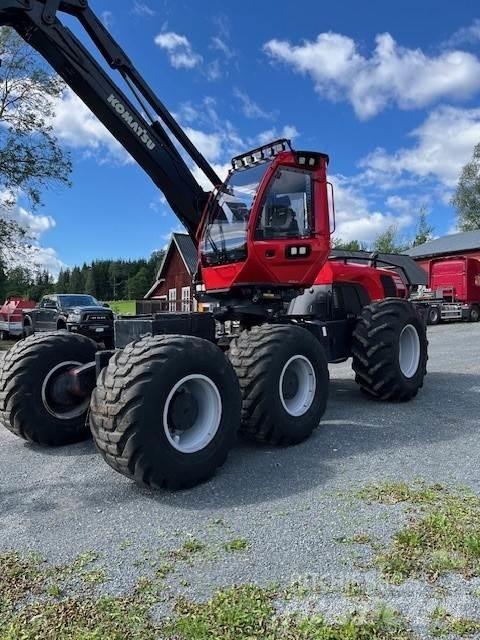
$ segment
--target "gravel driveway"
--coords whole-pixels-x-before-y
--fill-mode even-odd
[[[331,395],[327,415],[313,437],[302,445],[283,449],[239,443],[217,476],[204,485],[179,493],[155,493],[138,487],[109,468],[96,453],[91,443],[48,451],[26,444],[0,429],[0,551],[10,549],[39,551],[52,563],[66,562],[87,551],[97,551],[111,578],[106,590],[115,593],[131,588],[141,573],[147,571],[149,559],[193,536],[213,551],[194,563],[186,564],[167,581],[172,592],[205,599],[216,587],[253,582],[261,585],[322,582],[339,588],[287,606],[313,608],[333,617],[360,605],[349,596],[347,585],[358,582],[366,593],[361,606],[372,607],[384,601],[407,616],[418,634],[427,635],[427,614],[439,603],[438,586],[411,579],[396,587],[386,582],[367,564],[372,551],[364,546],[340,543],[360,533],[386,541],[407,518],[402,508],[389,509],[357,499],[356,492],[367,485],[388,480],[411,483],[420,478],[453,487],[468,486],[480,495],[479,435],[480,409],[480,324],[458,324],[429,328],[430,356],[426,385],[416,400],[408,404],[390,405],[369,401],[358,392],[349,364],[331,366]],[[459,614],[480,617],[480,597],[471,594],[480,581],[451,576],[442,580],[442,605]],[[248,549],[235,553],[224,552],[224,544],[233,539],[245,540]]]

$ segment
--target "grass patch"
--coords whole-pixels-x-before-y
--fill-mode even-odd
[[[176,619],[163,626],[163,634],[167,639],[190,640],[250,640],[254,638],[265,638],[280,640],[405,640],[411,636],[394,613],[387,609],[365,616],[354,614],[346,620],[336,623],[327,623],[321,615],[305,618],[298,616],[278,616],[274,607],[275,593],[252,585],[245,585],[218,592],[206,603],[193,603],[185,599],[179,599],[175,609]]]
[[[121,301],[112,301],[108,303],[113,312],[120,315],[136,315],[136,300],[123,300]]]
[[[173,550],[169,553],[169,557],[173,560],[180,561],[187,561],[191,559],[191,557],[202,552],[206,550],[206,545],[202,542],[195,538],[191,538],[183,543],[183,544],[180,548]]]
[[[38,593],[43,586],[45,581],[45,576],[41,569],[42,559],[35,555],[23,556],[16,552],[11,552],[0,555],[0,612],[7,607],[12,606],[16,604],[28,595]]]
[[[480,576],[480,499],[475,495],[465,492],[452,492],[439,485],[426,486],[418,482],[413,488],[403,484],[395,485],[391,484],[367,488],[360,495],[370,500],[387,504],[406,503],[416,508],[411,512],[408,524],[394,535],[391,546],[379,554],[377,560],[385,576],[395,582],[399,582],[408,577],[423,575],[433,581],[440,575],[454,571],[462,573],[466,577]]]
[[[158,632],[148,614],[148,607],[139,598],[123,598],[103,597],[98,599],[81,599],[69,598],[57,603],[32,605],[12,614],[9,620],[5,621],[0,631],[1,640],[88,640],[124,640],[153,640],[158,638]]]
[[[411,636],[394,613],[386,609],[362,616],[356,614],[337,623],[326,622],[321,616],[278,615],[274,603],[284,597],[277,587],[263,589],[254,585],[237,586],[217,592],[208,602],[196,603],[181,597],[177,602],[172,616],[155,621],[151,615],[151,609],[163,597],[157,581],[142,577],[133,592],[122,597],[104,596],[98,597],[92,592],[82,596],[64,596],[63,586],[48,583],[55,571],[36,558],[24,558],[14,553],[0,556],[0,640],[156,640],[160,637],[164,640],[250,640],[257,638],[276,640],[407,640]],[[76,578],[79,564],[82,568],[93,562],[83,555],[75,561],[76,568],[68,574]],[[185,548],[198,552],[203,546],[195,545],[191,539]]]
[[[244,551],[248,549],[250,545],[246,539],[241,538],[237,538],[229,541],[224,544],[224,549],[229,552],[233,552]]]
[[[436,484],[428,486],[421,482],[417,482],[412,487],[403,482],[399,483],[385,483],[369,485],[357,493],[358,497],[368,502],[374,502],[389,505],[404,503],[415,504],[419,505],[436,503],[444,494],[446,490],[442,485]]]
[[[473,635],[480,632],[480,621],[473,620],[468,618],[460,617],[456,617],[450,614],[442,607],[437,607],[432,613],[430,617],[432,622],[430,629],[433,636],[442,637],[448,635],[453,635],[456,637],[464,637]]]

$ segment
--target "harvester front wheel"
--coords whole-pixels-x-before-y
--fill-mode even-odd
[[[192,486],[210,477],[225,461],[238,431],[240,419],[240,390],[234,371],[224,354],[216,345],[197,337],[169,335],[144,338],[117,352],[100,375],[91,399],[90,425],[95,442],[105,461],[115,470],[138,482],[157,488],[180,489]]]
[[[323,349],[319,341],[305,329],[294,325],[270,325],[264,324],[243,332],[230,344],[229,356],[239,379],[242,395],[242,419],[241,432],[246,436],[262,442],[283,445],[295,444],[307,439],[318,425],[327,405],[329,385],[328,363]]]
[[[425,326],[413,305],[404,299],[389,298],[368,305],[363,310],[353,333],[352,346],[353,361],[352,365],[356,375],[356,381],[364,392],[375,399],[394,401],[407,401],[416,396],[423,383],[426,371],[428,345]]]
[[[0,371],[0,410],[4,425],[14,434],[28,441],[47,446],[62,446],[82,441],[90,437],[87,419],[89,399],[58,393],[58,387],[62,376],[72,370],[95,359],[96,346],[93,341],[83,336],[63,331],[33,335],[15,344],[5,355]]]

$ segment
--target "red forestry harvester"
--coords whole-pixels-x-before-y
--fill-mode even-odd
[[[416,396],[426,373],[427,345],[424,325],[411,303],[399,296],[391,270],[329,261],[330,237],[329,185],[326,174],[329,156],[318,152],[293,150],[287,140],[280,140],[236,157],[224,184],[205,160],[84,0],[0,0],[0,24],[11,26],[44,57],[154,181],[198,246],[197,296],[202,300],[215,300],[219,305],[214,314],[169,314],[116,320],[114,351],[97,351],[97,345],[84,337],[63,332],[36,335],[22,341],[6,355],[0,377],[0,407],[4,424],[17,436],[45,445],[65,445],[92,435],[102,456],[116,471],[152,487],[188,487],[212,475],[225,460],[238,431],[264,442],[287,445],[304,441],[318,424],[326,408],[329,382],[328,364],[352,357],[358,385],[372,398],[404,402]],[[77,18],[108,65],[122,76],[140,107],[135,106],[88,50],[60,20],[61,11]],[[184,159],[188,155],[212,183],[212,191],[204,192]],[[226,322],[239,330],[231,334],[219,330]]]

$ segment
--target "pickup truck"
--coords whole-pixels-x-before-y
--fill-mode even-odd
[[[113,335],[114,315],[111,309],[102,305],[91,295],[69,294],[45,295],[35,309],[31,309],[23,311],[23,332],[24,338],[35,333],[59,330],[66,330],[84,335],[98,342],[103,342],[106,348],[113,347]]]

